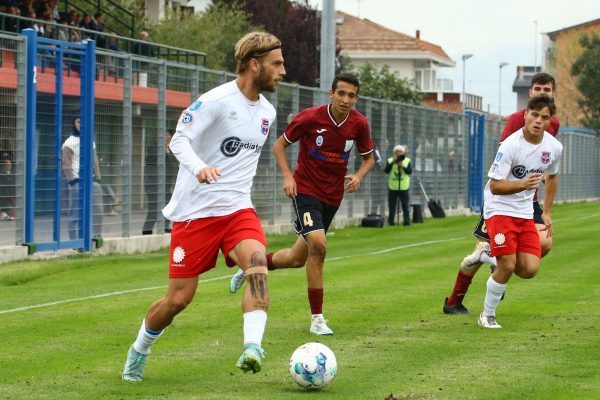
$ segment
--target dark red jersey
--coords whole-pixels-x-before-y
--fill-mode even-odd
[[[504,128],[502,136],[500,142],[504,141],[505,139],[513,133],[524,127],[525,123],[525,115],[526,109],[522,109],[510,115]],[[554,136],[558,133],[560,126],[560,122],[556,116],[552,116],[547,131]]]
[[[349,156],[355,144],[360,155],[363,156],[373,151],[373,145],[368,124],[366,118],[356,110],[352,109],[344,120],[338,124],[331,114],[329,104],[306,109],[298,114],[287,127],[284,133],[284,138],[290,143],[300,142],[297,166],[294,173],[298,193],[309,195],[333,206],[340,206],[344,193],[344,177],[347,173]]]

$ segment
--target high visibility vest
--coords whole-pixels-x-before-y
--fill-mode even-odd
[[[406,174],[404,170],[399,168],[398,164],[394,161],[394,157],[390,157],[387,162],[392,164],[392,168],[388,176],[388,186],[390,190],[409,190],[410,186],[410,175]],[[410,162],[410,158],[406,157],[402,162],[402,166],[406,168]]]

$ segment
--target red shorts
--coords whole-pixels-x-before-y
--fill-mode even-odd
[[[243,209],[229,215],[224,216],[201,218],[194,220],[174,223],[172,227],[170,250],[170,257],[169,278],[187,278],[197,276],[215,267],[219,249],[224,255],[227,266],[231,267],[235,265],[234,261],[228,257],[229,252],[241,241],[247,239],[253,239],[259,241],[266,247],[266,238],[258,217],[254,209]]]
[[[518,252],[523,252],[535,255],[541,259],[541,248],[540,239],[533,219],[526,219],[501,215],[497,215],[485,220],[487,230],[490,240],[491,256],[498,256],[515,254]]]

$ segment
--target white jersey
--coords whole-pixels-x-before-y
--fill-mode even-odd
[[[257,101],[251,101],[245,97],[234,80],[209,91],[201,96],[183,112],[178,122],[176,132],[171,140],[169,147],[180,163],[176,184],[170,201],[162,211],[165,218],[174,221],[184,221],[200,218],[228,215],[242,209],[253,208],[251,200],[251,188],[261,151],[276,116],[276,110],[262,94]],[[195,175],[201,169],[208,166],[219,168],[222,173],[217,182],[209,184],[199,183]]]
[[[519,181],[534,173],[546,173],[553,176],[558,173],[563,146],[557,139],[547,132],[544,132],[544,136],[539,144],[532,144],[526,141],[522,128],[507,138],[501,143],[493,163],[488,173],[489,178],[499,180],[505,180],[509,182]],[[536,189],[527,190],[508,195],[493,195],[490,188],[491,180],[486,183],[484,194],[484,218],[487,219],[495,215],[502,215],[528,219],[533,219],[533,199]]]
[[[63,156],[62,154],[63,160],[68,167],[62,169],[65,177],[68,181],[75,179],[79,179],[80,165],[80,136],[71,134],[65,141],[62,146]],[[94,141],[93,144],[93,148],[95,151],[96,146]]]

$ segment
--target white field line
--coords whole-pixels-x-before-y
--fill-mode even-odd
[[[0,314],[5,314],[26,311],[32,309],[41,308],[64,304],[74,302],[84,301],[127,294],[132,293],[167,288],[166,284],[159,286],[155,286],[107,293],[83,297],[67,299],[44,303],[20,307],[12,309],[0,310]],[[456,237],[458,238],[453,238],[429,241],[410,244],[395,247],[362,254],[357,254],[339,257],[326,258],[326,261],[331,262],[356,257],[384,254],[390,252],[413,247],[417,247],[466,239],[463,237]],[[232,276],[230,275],[200,280],[199,283],[204,283],[221,280],[228,279]]]

